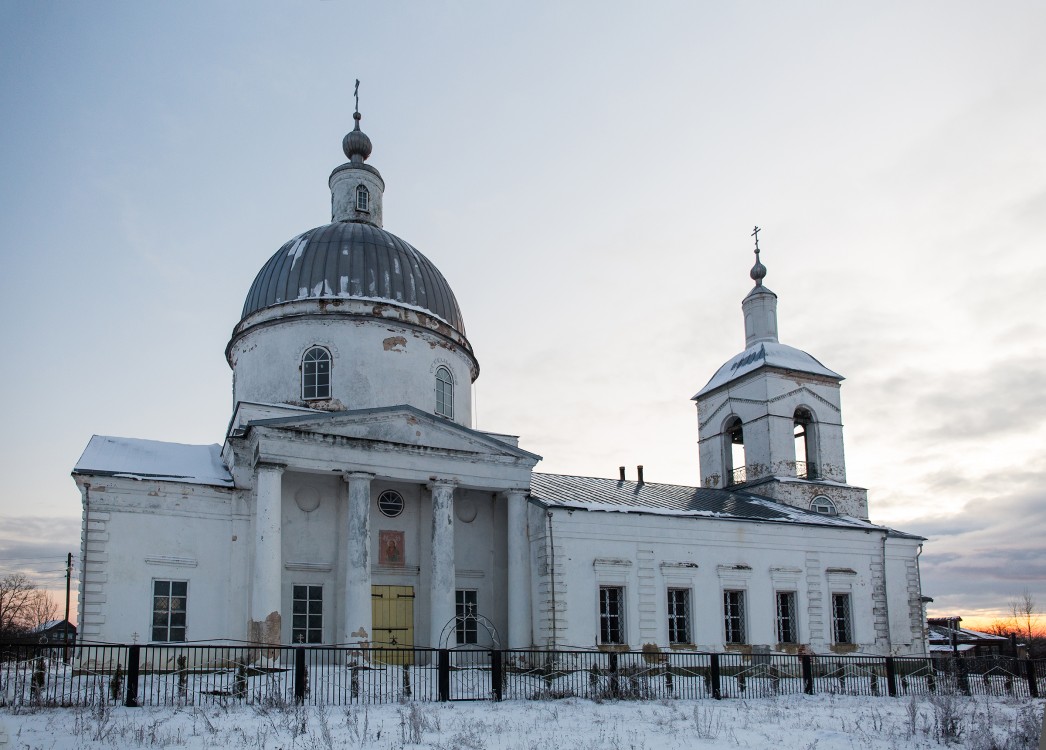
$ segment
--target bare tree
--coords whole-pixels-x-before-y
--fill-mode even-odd
[[[45,591],[41,590],[23,574],[10,574],[0,578],[0,637],[9,637],[23,634],[35,627],[56,617],[57,605]]]
[[[1037,619],[1036,604],[1028,588],[1024,588],[1021,594],[1010,600],[1009,605],[1015,630],[1019,636],[1030,642],[1034,636],[1034,624]]]

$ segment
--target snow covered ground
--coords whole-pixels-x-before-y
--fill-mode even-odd
[[[428,750],[663,750],[683,748],[764,748],[833,750],[955,747],[976,750],[1037,748],[1044,707],[1043,700],[942,696],[899,699],[800,695],[756,700],[629,702],[596,702],[584,700],[438,703],[337,707],[262,706],[157,708],[89,707],[82,708],[0,709],[0,719],[9,737],[8,747],[30,750],[70,750],[74,748],[263,748],[274,750],[351,748],[381,750],[422,748]]]

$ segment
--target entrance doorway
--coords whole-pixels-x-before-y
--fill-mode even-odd
[[[372,590],[372,626],[373,630],[372,647],[387,650],[380,659],[386,663],[399,664],[412,664],[414,640],[413,616],[414,588],[410,586],[389,586],[373,585]]]

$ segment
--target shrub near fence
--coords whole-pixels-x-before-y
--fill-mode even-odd
[[[296,702],[331,705],[412,701],[548,699],[574,696],[592,699],[648,699],[755,698],[798,693],[832,693],[874,697],[936,694],[1009,695],[1019,698],[1046,696],[1046,662],[1010,659],[957,659],[682,652],[678,651],[606,651],[374,649],[325,646],[210,645],[184,644],[150,645],[102,644],[65,649],[31,644],[0,644],[0,705],[86,705],[109,703],[131,706],[196,705],[209,703],[280,704]]]

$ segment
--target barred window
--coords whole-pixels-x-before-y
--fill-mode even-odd
[[[302,362],[302,397],[306,400],[327,399],[331,397],[331,355],[324,347],[312,347],[305,352]]]
[[[675,644],[686,644],[692,642],[690,624],[690,589],[668,589],[668,630],[669,642]]]
[[[796,616],[796,592],[787,591],[785,592],[777,592],[776,597],[777,621],[777,639],[779,643],[798,643],[798,630]]]
[[[850,594],[844,593],[832,594],[832,616],[833,642],[840,644],[854,643],[853,638]]]
[[[477,591],[460,589],[456,591],[456,641],[458,645],[471,644],[476,644],[478,640],[477,603]]]
[[[153,590],[152,642],[182,642],[186,640],[187,581],[155,580]]]
[[[599,600],[600,642],[606,644],[621,644],[625,642],[623,629],[624,621],[623,613],[624,591],[623,587],[613,587],[605,586],[599,588]]]
[[[441,366],[436,371],[436,414],[453,419],[454,415],[454,383],[452,374],[448,368]]]
[[[361,184],[357,186],[355,193],[356,207],[357,211],[369,212],[369,192],[364,185]]]
[[[746,644],[746,627],[745,594],[744,590],[724,590],[724,611],[725,643],[732,644]]]
[[[292,643],[322,643],[322,585],[293,585],[292,617]]]

